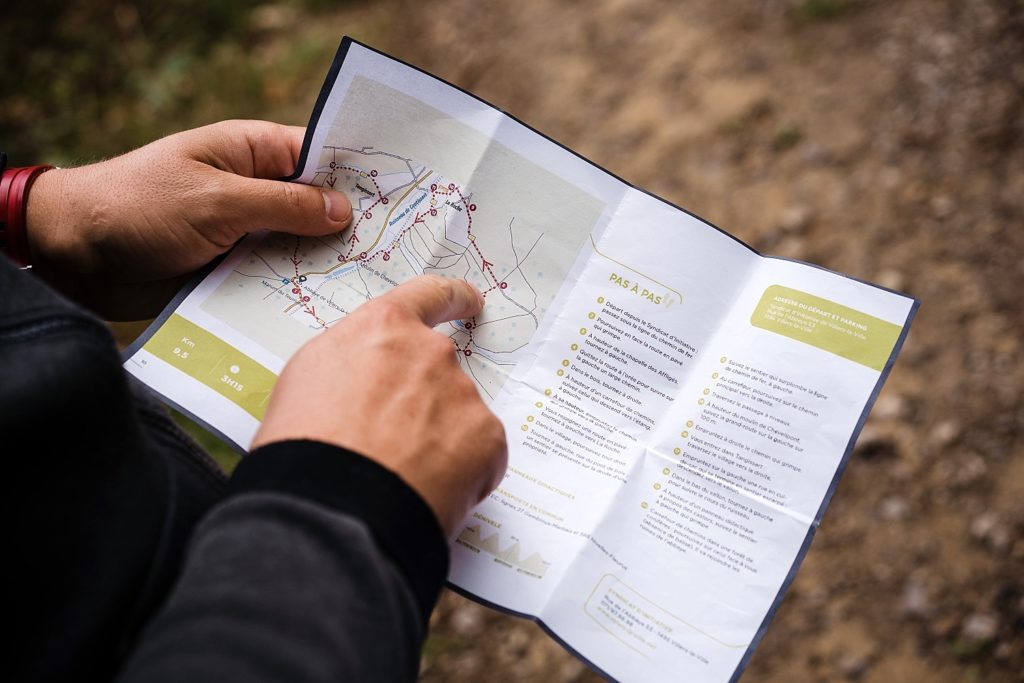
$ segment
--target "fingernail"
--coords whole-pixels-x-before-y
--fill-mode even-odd
[[[336,192],[322,191],[326,215],[333,221],[346,223],[350,221],[352,217],[352,210],[349,202],[343,194]]]

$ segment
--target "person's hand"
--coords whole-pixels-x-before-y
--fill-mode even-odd
[[[170,298],[185,276],[224,252],[249,231],[270,229],[305,235],[322,235],[344,230],[351,221],[352,207],[343,193],[275,180],[295,170],[305,129],[258,121],[227,121],[169,136],[114,159],[76,168],[51,170],[38,177],[27,199],[27,233],[36,272],[103,314],[124,318],[133,315],[123,304],[140,312]]]
[[[449,537],[472,508],[499,484],[507,464],[507,449],[502,423],[484,404],[472,380],[459,368],[451,341],[430,328],[442,322],[471,317],[482,310],[483,297],[467,282],[423,275],[366,304],[327,331],[305,344],[289,361],[278,379],[263,421],[251,448],[286,439],[311,439],[348,448],[374,460],[393,471],[417,491],[432,508]]]

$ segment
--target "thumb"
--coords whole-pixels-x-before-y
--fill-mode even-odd
[[[483,308],[483,297],[476,288],[463,280],[442,277],[437,275],[421,275],[397,287],[378,299],[378,301],[387,300],[400,305],[429,327],[433,327],[443,322],[467,318],[477,315]]]
[[[223,217],[240,234],[259,229],[268,229],[302,235],[322,235],[342,231],[350,225],[352,218],[352,205],[343,193],[307,185],[276,180],[254,179],[226,173],[228,179],[224,188],[229,203]]]

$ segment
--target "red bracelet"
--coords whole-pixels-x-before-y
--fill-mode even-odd
[[[31,262],[26,229],[26,210],[28,193],[36,178],[42,173],[54,167],[49,165],[39,165],[30,167],[5,169],[0,178],[0,250],[22,267],[30,266]]]

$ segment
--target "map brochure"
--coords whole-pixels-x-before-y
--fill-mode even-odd
[[[206,275],[185,289],[125,355],[128,372],[245,451],[255,433],[279,371],[298,348],[363,303],[424,272],[465,279],[485,294],[481,315],[437,327],[506,429],[510,455],[508,474],[451,539],[451,586],[488,606],[534,620],[560,643],[610,680],[727,682],[739,678],[796,572],[851,453],[853,443],[898,353],[919,303],[915,299],[808,264],[761,255],[723,230],[618,178],[490,105],[420,70],[345,37],[315,106],[293,181],[344,190],[354,204],[354,223],[342,233],[312,239],[267,231],[249,235]]]

